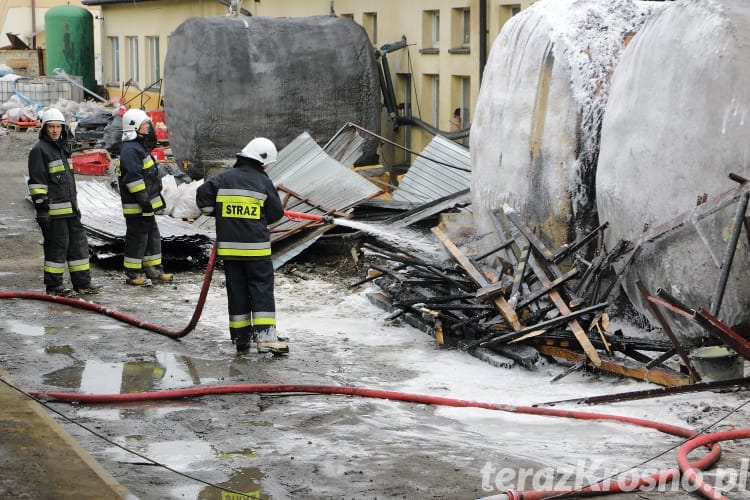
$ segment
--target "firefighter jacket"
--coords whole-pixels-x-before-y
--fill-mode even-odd
[[[58,141],[54,141],[48,136],[43,127],[39,135],[39,139],[30,152],[28,160],[28,188],[38,212],[48,212],[49,218],[65,218],[80,215],[77,204],[77,192],[71,157],[71,150],[67,140],[68,136],[67,127],[63,127],[62,135]]]
[[[224,259],[268,259],[271,255],[270,231],[267,226],[283,218],[283,206],[276,189],[259,162],[239,156],[234,168],[207,179],[196,191],[196,202],[202,213],[216,217],[216,237],[218,245],[217,254]]]
[[[118,181],[124,216],[153,216],[154,212],[165,208],[165,202],[161,195],[162,185],[156,162],[144,145],[137,140],[122,142],[119,161],[117,168]]]

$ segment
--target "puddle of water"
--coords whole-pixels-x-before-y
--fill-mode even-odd
[[[49,345],[45,347],[45,353],[50,354],[61,354],[75,359],[73,355],[75,351],[72,346],[66,345]]]
[[[10,333],[14,333],[26,336],[40,336],[57,333],[58,329],[55,327],[49,327],[29,324],[18,320],[6,320],[4,323],[3,329],[7,329]]]
[[[60,387],[76,389],[86,393],[107,394],[131,393],[187,387],[208,384],[239,375],[239,370],[229,364],[223,359],[213,360],[203,359],[163,352],[156,352],[152,360],[144,360],[124,362],[103,362],[99,360],[90,360],[42,375],[45,384]],[[72,349],[68,346],[48,347],[47,352],[51,354],[72,354]]]
[[[194,472],[205,468],[206,464],[212,462],[216,457],[214,450],[208,442],[201,440],[188,441],[184,440],[154,442],[149,438],[138,435],[120,436],[116,442],[126,448],[137,452],[155,461],[166,465],[181,472]],[[106,450],[113,456],[113,460],[124,463],[142,463],[143,459],[120,448],[113,447]]]
[[[174,498],[192,498],[200,500],[239,500],[262,499],[271,498],[271,496],[263,492],[261,485],[264,475],[257,467],[239,468],[231,477],[227,482],[215,483],[216,487],[197,484],[185,485],[173,489],[171,493]]]
[[[233,491],[226,491],[211,487],[206,487],[200,491],[197,497],[200,500],[242,500],[268,498],[262,493],[261,482],[264,476],[259,468],[253,467],[241,469],[229,479],[231,480],[221,483],[217,483],[218,487]],[[233,493],[231,492],[238,492],[243,494]]]
[[[165,401],[153,402],[131,403],[124,407],[119,404],[117,408],[94,406],[81,408],[77,414],[82,417],[112,421],[133,419],[156,418],[162,417],[168,414],[192,408],[198,408],[206,404],[199,401],[184,400],[186,401]]]

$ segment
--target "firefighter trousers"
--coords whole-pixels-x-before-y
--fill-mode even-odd
[[[161,249],[161,238],[155,216],[147,216],[135,215],[126,217],[126,230],[124,254],[124,266],[126,275],[130,278],[140,277],[145,271],[146,276],[150,278],[157,277],[163,273]]]
[[[238,260],[224,259],[223,263],[225,271],[227,292],[230,333],[232,339],[247,338],[254,332],[275,326],[274,269],[271,259],[245,260]]]
[[[67,265],[71,281],[75,288],[87,287],[91,283],[89,260],[89,254],[87,237],[79,216],[60,218],[46,218],[46,231],[43,227],[44,241],[44,284],[49,289],[59,287],[63,285],[64,272]]]

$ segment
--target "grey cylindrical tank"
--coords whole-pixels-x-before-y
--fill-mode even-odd
[[[599,142],[599,129],[608,94],[609,76],[614,69],[627,38],[638,30],[648,15],[651,2],[635,2],[631,0],[556,0],[538,2],[508,21],[493,44],[484,73],[471,130],[472,200],[478,233],[495,231],[490,213],[508,204],[532,227],[538,227],[555,249],[589,231],[596,223],[594,181]]]
[[[374,50],[363,28],[350,20],[329,16],[297,18],[243,17],[225,16],[208,18],[191,18],[182,23],[170,37],[165,64],[165,108],[172,150],[178,162],[186,161],[199,169],[206,160],[233,158],[248,141],[257,136],[268,137],[281,149],[305,130],[321,145],[349,121],[371,130],[378,130],[380,121],[379,83]],[[372,138],[366,137],[364,157],[374,158],[377,145]]]
[[[637,239],[646,223],[655,227],[693,209],[697,198],[706,192],[709,203],[725,192],[738,186],[727,177],[732,172],[750,179],[750,4],[745,0],[687,0],[682,2],[667,2],[664,10],[651,18],[626,50],[614,75],[610,97],[603,121],[597,179],[597,204],[601,220],[610,222],[606,240],[610,248],[619,239]],[[710,309],[721,271],[715,260],[722,261],[734,223],[737,203],[694,224],[690,220],[680,229],[644,247],[640,257],[631,268],[624,283],[629,297],[640,311],[650,317],[649,307],[635,286],[639,279],[652,294],[661,287],[692,308]],[[750,249],[744,232],[737,246],[719,317],[732,327],[750,329]],[[688,338],[707,334],[694,323],[678,315],[665,313],[678,326],[675,330]]]

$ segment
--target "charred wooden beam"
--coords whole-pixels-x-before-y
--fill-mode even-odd
[[[592,240],[592,239],[596,237],[607,228],[609,223],[605,222],[593,230],[579,241],[571,245],[564,245],[555,252],[552,257],[552,262],[558,263],[573,254]]]
[[[513,242],[511,239],[481,254],[474,256],[472,260],[480,261],[489,256],[499,251],[506,250]]]
[[[606,341],[610,346],[613,351],[621,352],[632,351],[666,352],[672,350],[673,348],[670,342],[656,339],[650,339],[613,334],[604,334]],[[562,329],[558,326],[546,332],[543,339],[536,339],[535,343],[541,342],[561,347],[574,347],[576,342],[570,331]],[[604,347],[601,339],[591,335],[590,339],[593,345],[599,349]]]
[[[586,362],[588,366],[606,372],[650,382],[667,387],[687,385],[693,383],[690,377],[666,368],[656,367],[648,369],[641,365],[635,365],[622,361],[612,359],[608,357],[602,357],[599,366],[593,366],[590,360]],[[557,358],[565,359],[569,361],[578,362],[586,360],[586,355],[580,352],[574,351],[569,349],[546,345],[540,345],[536,348],[543,354]]]
[[[481,287],[477,291],[475,297],[477,301],[483,302],[488,299],[492,299],[498,296],[505,294],[505,289],[508,287],[501,281]]]
[[[527,245],[522,248],[518,263],[514,272],[513,283],[510,295],[508,302],[511,307],[515,309],[518,301],[522,281],[526,272],[526,267],[531,248]]]
[[[541,256],[548,261],[554,261],[554,256],[552,253],[547,247],[530,229],[518,216],[513,210],[506,210],[505,215],[516,227],[524,236],[530,244],[537,252]]]
[[[523,298],[523,300],[517,304],[516,309],[520,309],[535,301],[563,284],[570,279],[574,277],[578,274],[578,270],[574,268],[552,281],[549,286],[537,290],[531,294]]]
[[[459,264],[466,272],[475,284],[480,287],[488,284],[486,278],[478,271],[467,257],[463,253],[443,232],[439,227],[433,227],[432,231],[444,245],[448,251]],[[522,329],[516,313],[508,304],[503,297],[496,297],[493,301],[498,309],[505,319],[515,330]]]
[[[577,340],[586,354],[592,362],[597,367],[601,365],[601,359],[598,353],[591,343],[583,329],[576,319],[571,319],[568,324],[574,335]],[[551,283],[545,271],[537,261],[533,255],[529,259],[529,263],[534,273],[535,273],[544,287],[550,287]],[[557,290],[553,290],[549,292],[549,296],[562,315],[567,315],[571,314],[571,310]]]
[[[374,273],[348,286],[351,288],[355,288],[363,284],[371,281],[383,276],[385,274],[379,271],[376,273]],[[394,267],[393,271],[398,271],[403,269],[407,266],[404,264],[399,264]]]
[[[676,350],[673,348],[663,353],[650,361],[646,363],[646,367],[649,368],[662,364],[667,360],[672,357],[676,354]]]
[[[491,333],[463,347],[466,349],[472,349],[481,346],[491,347],[500,344],[508,342],[521,337],[531,332],[538,330],[543,330],[570,322],[572,320],[597,311],[606,308],[609,304],[603,303],[578,310],[574,312],[528,326],[520,330],[508,333]]]
[[[615,292],[619,290],[621,285],[630,266],[637,258],[640,255],[642,248],[639,247],[632,252],[617,274],[615,280],[612,282],[603,295],[603,300],[611,301]],[[616,257],[616,253],[612,252],[613,257]]]

